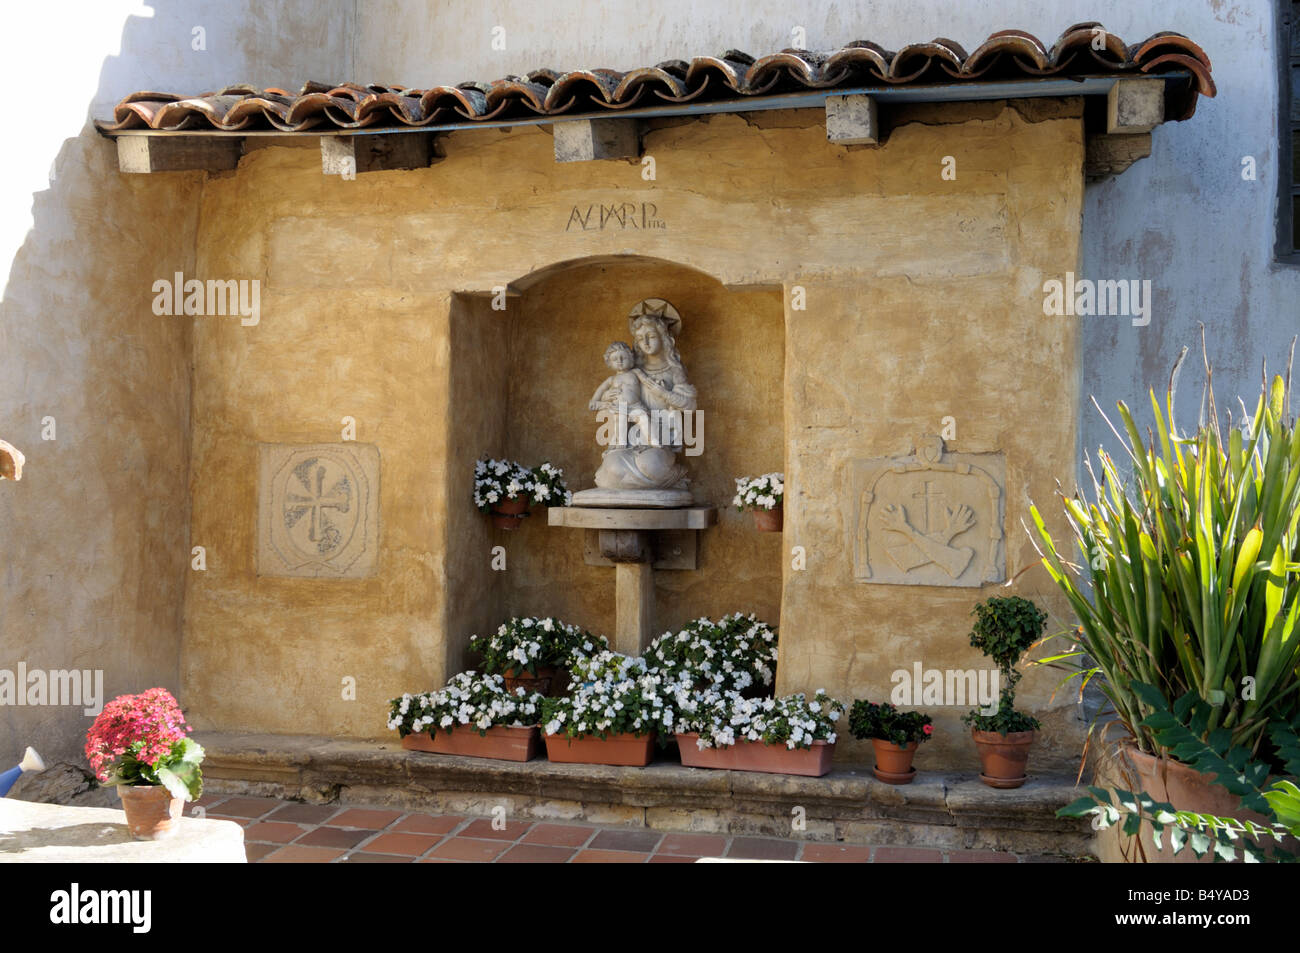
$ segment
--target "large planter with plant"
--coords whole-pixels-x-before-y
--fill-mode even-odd
[[[1269,725],[1270,746],[1280,760],[1279,764],[1251,759],[1223,733],[1205,734],[1214,707],[1189,692],[1170,709],[1157,688],[1139,683],[1134,690],[1153,710],[1142,722],[1163,749],[1177,752],[1182,761],[1151,756],[1126,743],[1104,748],[1094,784],[1084,796],[1057,812],[1062,816],[1089,817],[1097,833],[1097,854],[1105,862],[1209,863],[1219,861],[1300,860],[1300,716],[1289,725],[1278,720]]]
[[[903,712],[890,703],[876,704],[860,699],[855,701],[850,711],[849,722],[850,732],[858,739],[871,741],[875,757],[873,773],[877,779],[892,784],[906,784],[911,782],[917,774],[911,763],[920,743],[929,740],[933,731],[931,716],[918,712]]]
[[[474,478],[474,502],[476,507],[490,516],[494,527],[508,531],[516,529],[529,514],[533,505],[567,505],[572,498],[563,480],[563,471],[546,462],[532,469],[508,460],[481,459],[475,463]]]
[[[508,692],[501,675],[483,675],[470,671],[455,675],[445,687],[437,692],[404,695],[390,701],[388,729],[398,731],[402,747],[408,750],[502,760],[526,762],[536,756],[540,746],[538,724],[543,696],[520,689]]]
[[[787,745],[750,741],[738,741],[730,746],[698,748],[699,734],[693,732],[676,734],[682,766],[710,769],[782,774],[813,777],[823,776],[830,771],[836,743],[817,739],[804,747],[791,748]]]
[[[784,473],[775,472],[752,478],[748,477],[736,478],[736,493],[733,499],[733,505],[742,512],[748,510],[753,512],[756,529],[761,532],[781,532],[783,528],[783,511]]]
[[[1134,789],[1144,791],[1157,801],[1170,803],[1178,810],[1249,820],[1258,824],[1267,824],[1269,819],[1260,813],[1243,809],[1241,797],[1233,794],[1225,787],[1215,783],[1217,775],[1203,773],[1188,765],[1169,757],[1159,758],[1141,751],[1129,742],[1121,745],[1121,755],[1135,782]]]
[[[640,736],[627,731],[613,734],[570,736],[559,733],[545,736],[545,743],[548,760],[557,763],[589,764],[634,767],[643,767],[651,763],[656,736],[655,731]]]
[[[548,759],[556,762],[637,766],[648,765],[652,759],[654,743],[661,730],[672,727],[672,698],[659,675],[648,671],[644,660],[605,650],[590,656],[575,657],[571,665],[572,677],[567,696],[545,699],[542,716]]]
[[[522,688],[525,692],[547,695],[557,688],[556,677],[559,670],[567,668],[579,657],[585,657],[608,648],[605,639],[555,618],[514,617],[501,624],[493,635],[485,636],[472,636],[469,649],[481,656],[481,671],[503,675],[508,693]]]
[[[140,694],[119,696],[104,707],[87,733],[85,753],[100,782],[117,787],[130,833],[137,840],[161,839],[174,832],[182,816],[184,803],[202,796],[201,762],[205,751],[187,735],[191,731],[175,698],[164,688],[154,688]]]
[[[677,739],[683,766],[819,777],[830,771],[836,740],[834,724],[843,712],[843,704],[819,691],[811,701],[802,693],[776,698],[747,698],[732,689],[723,692],[709,691],[690,697],[678,696]]]
[[[963,723],[972,729],[972,737],[980,757],[982,766],[981,780],[988,786],[1001,789],[1019,788],[1026,782],[1028,754],[1040,725],[1036,718],[1014,710],[1015,687],[1022,676],[1014,665],[1041,636],[1048,616],[1031,601],[1017,596],[991,598],[975,606],[973,613],[977,617],[970,636],[970,644],[997,663],[1002,680],[997,710],[993,713],[977,709],[962,717]]]
[[[1152,392],[1155,432],[1146,442],[1128,407],[1119,403],[1125,454],[1123,471],[1102,451],[1090,498],[1061,498],[1070,522],[1072,558],[1062,556],[1038,509],[1030,509],[1044,565],[1069,601],[1079,621],[1076,646],[1061,655],[1084,680],[1096,677],[1135,750],[1168,766],[1177,761],[1207,777],[1172,791],[1157,784],[1141,793],[1155,804],[1165,795],[1190,799],[1174,807],[1196,814],[1214,814],[1218,787],[1244,798],[1242,806],[1284,823],[1284,814],[1264,791],[1269,774],[1285,785],[1292,772],[1273,735],[1300,723],[1300,534],[1300,440],[1285,381],[1279,375],[1264,385],[1252,417],[1236,425],[1222,421],[1209,380],[1208,361],[1203,405],[1210,418],[1193,434],[1179,432],[1174,409],[1178,365],[1171,376],[1163,407]],[[1095,817],[1138,816],[1127,809],[1098,802]],[[1200,831],[1221,855],[1233,851],[1228,839]],[[1262,774],[1245,784],[1242,765],[1257,765]],[[1177,854],[1176,850],[1158,849],[1147,860],[1165,860]],[[1133,790],[1111,777],[1104,786]],[[1126,764],[1111,751],[1110,763]]]
[[[537,756],[541,748],[539,726],[495,725],[485,730],[462,729],[458,730],[442,730],[432,729],[427,733],[409,734],[401,738],[402,747],[407,750],[508,761],[527,762]]]

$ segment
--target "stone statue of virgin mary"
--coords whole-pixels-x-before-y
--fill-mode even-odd
[[[697,392],[688,380],[675,340],[683,324],[679,312],[664,299],[641,300],[627,316],[633,347],[616,341],[606,352],[606,362],[615,373],[600,385],[590,406],[601,411],[607,425],[613,419],[619,439],[607,440],[595,478],[596,488],[579,492],[573,497],[574,506],[621,507],[685,507],[694,503],[684,465],[676,460],[683,447],[683,420],[697,408]]]

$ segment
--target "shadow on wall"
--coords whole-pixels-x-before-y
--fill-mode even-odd
[[[595,387],[610,374],[602,358],[611,341],[631,342],[627,313],[643,298],[665,298],[679,310],[684,322],[676,342],[691,383],[697,388],[704,425],[699,455],[683,456],[697,501],[719,507],[719,525],[699,534],[697,570],[657,570],[655,632],[677,628],[693,618],[751,611],[775,625],[779,621],[782,566],[779,534],[759,534],[730,505],[736,477],[780,470],[784,460],[784,308],[780,289],[732,291],[699,270],[667,261],[631,256],[563,262],[514,283],[522,292],[518,306],[494,313],[486,296],[459,296],[452,320],[452,404],[458,408],[449,453],[448,499],[458,501],[471,498],[473,461],[485,455],[535,466],[546,461],[562,468],[570,491],[590,488],[600,459],[596,414],[587,408]],[[467,507],[450,506],[448,540],[473,540],[477,544],[449,546],[447,606],[456,608],[448,623],[448,672],[463,669],[468,638],[516,615],[553,615],[612,638],[615,630],[613,569],[585,563],[583,531],[548,526],[544,508],[513,532],[490,529],[487,519]],[[493,572],[483,555],[494,545],[506,546],[510,573]]]
[[[198,2],[87,3],[70,34],[67,9],[52,6],[18,15],[9,27],[23,31],[24,53],[7,62],[15,86],[59,61],[59,96],[34,114],[18,148],[6,157],[4,242],[6,274],[0,312],[0,433],[27,453],[25,480],[0,484],[0,534],[9,541],[0,597],[0,684],[15,688],[14,698],[0,693],[0,763],[9,764],[31,743],[52,759],[83,764],[81,749],[95,703],[158,685],[177,689],[186,574],[189,570],[190,338],[193,318],[158,317],[152,310],[154,280],[193,271],[198,204],[204,173],[125,176],[117,171],[116,149],[86,119],[111,117],[112,103],[142,88],[207,89],[242,78],[268,85],[297,79],[279,72],[295,56],[304,73],[318,73],[328,63],[341,64],[352,4],[338,4],[344,16],[322,16],[317,3],[226,4],[219,18]],[[38,697],[35,685],[15,684],[21,665],[26,672],[102,671],[103,698]]]

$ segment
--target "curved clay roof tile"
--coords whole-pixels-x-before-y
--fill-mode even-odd
[[[282,119],[289,111],[291,101],[284,97],[254,96],[239,101],[227,112],[223,128],[242,128],[260,119],[265,119],[269,122],[272,116]],[[232,126],[236,122],[238,126]]]
[[[1099,22],[1074,25],[1060,37],[1049,53],[1048,58],[1054,68],[1064,70],[1078,51],[1087,50],[1099,64],[1116,68],[1127,67],[1131,62],[1131,55],[1120,37],[1106,30]],[[1093,46],[1098,36],[1097,31],[1101,31],[1106,58]]]
[[[311,128],[318,124],[325,115],[332,98],[324,92],[314,92],[298,98],[281,118],[283,124],[276,127],[292,131]]]
[[[424,91],[420,97],[421,107],[426,117],[431,120],[437,118],[441,112],[450,111],[465,118],[477,118],[487,112],[485,93],[477,88],[462,86],[434,86]]]
[[[486,96],[486,105],[489,111],[494,109],[506,102],[520,101],[535,113],[545,113],[545,105],[549,87],[517,79],[498,81],[491,84]]]
[[[1217,88],[1207,66],[1192,56],[1174,53],[1169,53],[1142,64],[1141,69],[1145,72],[1155,72],[1154,67],[1164,63],[1169,63],[1188,70],[1197,78],[1197,93],[1213,99],[1217,93]],[[1194,110],[1196,100],[1194,96],[1189,100]],[[1186,115],[1191,116],[1191,110]]]
[[[970,76],[985,72],[1001,54],[1009,54],[1015,57],[1017,62],[1035,75],[1051,71],[1051,65],[1046,48],[1036,37],[1022,31],[1008,30],[993,34],[967,58],[963,71]]]
[[[389,113],[395,120],[409,126],[418,126],[423,125],[429,120],[423,110],[420,98],[417,91],[406,90],[401,93],[388,93],[378,98],[383,102]]]
[[[962,65],[961,46],[954,48],[945,41],[938,39],[929,42],[906,45],[896,53],[890,65],[889,71],[885,77],[886,81],[895,84],[901,84],[913,81],[927,72],[938,62],[947,64],[959,71]]]
[[[820,85],[821,71],[819,64],[811,54],[801,51],[786,50],[757,59],[745,73],[745,84],[749,89],[760,88],[774,79],[779,79],[783,73],[787,71],[806,86],[813,87]]]
[[[754,58],[733,49],[721,57],[707,56],[694,57],[689,64],[685,78],[687,84],[693,86],[698,82],[702,82],[701,76],[715,75],[727,86],[736,93],[749,94],[751,90],[746,81],[746,77],[750,68],[754,63]]]
[[[240,129],[247,125],[247,118],[227,126],[226,119],[227,113],[243,100],[239,95],[218,95],[200,99],[181,100],[164,105],[158,112],[154,120],[154,127],[161,129],[179,129],[190,128],[193,121],[199,117],[206,118],[214,127],[224,130]]]
[[[828,58],[826,64],[826,70],[846,70],[867,73],[874,77],[883,81],[895,54],[875,44],[864,41],[856,41],[851,44],[832,53]]]
[[[1132,59],[1141,65],[1150,58],[1166,53],[1176,53],[1190,56],[1202,64],[1207,74],[1213,69],[1210,59],[1201,47],[1188,38],[1180,34],[1169,32],[1161,32],[1154,35],[1141,43],[1136,45],[1132,52]]]
[[[584,93],[599,101],[610,102],[622,78],[622,74],[618,74],[608,70],[576,70],[561,75],[550,88],[546,96],[546,111],[551,112],[554,106],[567,100],[572,101]]]
[[[660,66],[635,69],[625,74],[614,94],[615,99],[621,101],[629,97],[634,91],[638,99],[642,91],[647,88],[666,91],[672,97],[685,96],[690,89],[680,76],[666,70],[661,63]],[[683,74],[685,65],[683,62]]]

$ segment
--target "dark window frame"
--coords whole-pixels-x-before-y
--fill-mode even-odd
[[[1278,99],[1277,228],[1275,256],[1279,263],[1300,265],[1300,182],[1300,175],[1296,175],[1294,148],[1295,137],[1300,134],[1300,87],[1300,46],[1300,0],[1276,0],[1276,32],[1278,47]]]

